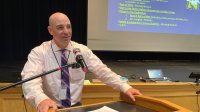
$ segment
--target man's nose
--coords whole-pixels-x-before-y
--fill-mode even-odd
[[[64,33],[69,33],[70,32],[70,28],[69,30],[66,26],[64,29]]]

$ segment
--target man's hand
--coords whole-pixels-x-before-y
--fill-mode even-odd
[[[37,112],[48,112],[49,109],[53,110],[50,112],[54,112],[52,111],[56,112],[55,111],[57,108],[57,106],[55,102],[50,99],[46,99],[41,102],[39,104],[37,108]]]
[[[127,90],[125,94],[130,97],[134,102],[135,100],[134,94],[135,95],[142,95],[139,90],[132,88],[131,88]]]

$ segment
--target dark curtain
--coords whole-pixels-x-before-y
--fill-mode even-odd
[[[43,41],[47,41],[53,38],[49,35],[47,28],[48,24],[48,19],[51,14],[58,11],[67,14],[71,21],[73,29],[73,35],[72,40],[76,41],[83,44],[86,44],[86,32],[87,28],[86,26],[87,22],[86,18],[87,14],[87,1],[85,0],[2,0],[0,4],[1,15],[0,16],[0,27],[1,45],[0,43],[1,50],[0,59],[4,61],[11,60],[26,60],[28,54],[33,47],[40,45]]]

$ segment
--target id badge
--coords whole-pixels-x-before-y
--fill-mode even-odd
[[[67,88],[63,86],[62,86],[59,92],[59,99],[61,100],[65,100],[66,98]]]

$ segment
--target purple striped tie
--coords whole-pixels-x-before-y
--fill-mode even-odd
[[[69,72],[68,67],[64,67],[61,71],[61,86],[65,86],[67,89],[66,96],[66,100],[62,100],[61,103],[62,101],[62,106],[66,107],[70,107],[71,105],[71,100],[70,91],[70,87]],[[62,66],[66,65],[68,60],[65,55],[66,49],[62,49],[61,52],[62,52],[61,57],[61,66]]]

